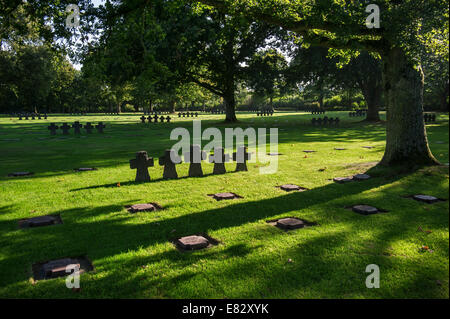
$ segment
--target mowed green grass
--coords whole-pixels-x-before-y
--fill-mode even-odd
[[[330,117],[340,116],[342,124],[337,128],[317,128],[308,124],[313,115],[302,113],[276,113],[273,117],[261,118],[253,114],[238,114],[239,123],[232,126],[222,123],[224,115],[199,115],[203,127],[258,127],[279,127],[279,160],[277,174],[259,175],[260,162],[250,163],[248,172],[233,173],[235,163],[226,164],[228,174],[212,176],[213,164],[203,163],[203,178],[187,178],[188,164],[177,165],[179,180],[162,181],[162,168],[157,164],[149,170],[152,181],[148,183],[134,183],[135,171],[128,166],[136,151],[145,150],[155,159],[174,143],[169,139],[172,128],[185,127],[192,130],[192,118],[175,118],[171,124],[141,124],[137,115],[125,114],[118,116],[51,117],[47,120],[23,121],[0,117],[0,297],[5,298],[449,298],[449,212],[448,201],[427,205],[402,196],[425,193],[448,200],[449,174],[447,166],[424,169],[408,174],[373,167],[382,157],[385,144],[385,126],[360,123],[361,118],[349,118],[346,112],[326,114]],[[32,282],[31,265],[36,262],[86,255],[92,262],[96,270],[81,275],[81,291],[76,292],[66,288],[64,278]],[[103,135],[96,133],[63,139],[60,130],[57,137],[50,137],[47,127],[51,123],[103,121],[108,125]],[[443,163],[449,162],[448,114],[440,114],[436,124],[427,125],[430,146],[435,156]],[[169,239],[204,232],[221,242],[218,246],[195,252],[183,253],[175,249]],[[48,214],[61,214],[63,225],[18,230],[18,220]],[[282,217],[299,217],[319,224],[312,227],[285,232],[265,222]],[[130,214],[123,206],[156,201],[166,209],[157,212]],[[380,289],[366,289],[366,267],[371,263],[380,267]],[[330,179],[367,171],[374,177],[370,180],[341,185],[333,183]],[[369,204],[390,212],[369,216],[359,215],[345,208],[356,204]],[[232,192],[242,195],[242,199],[218,202],[206,195],[219,192]],[[288,182],[308,188],[305,192],[286,193],[275,187]],[[16,171],[34,171],[33,177],[11,178],[6,175]],[[98,171],[79,173],[72,171],[78,167],[97,167]],[[423,245],[429,246],[434,252],[420,252]],[[310,149],[318,151],[309,155],[302,151]],[[335,151],[334,147],[344,147],[345,151]]]

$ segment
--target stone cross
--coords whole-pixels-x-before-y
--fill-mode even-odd
[[[138,182],[146,182],[150,181],[150,177],[148,171],[148,167],[152,167],[154,166],[154,162],[153,158],[149,158],[146,151],[141,151],[136,153],[136,158],[131,160],[130,161],[130,168],[133,169],[137,169],[135,181]]]
[[[158,121],[158,116],[156,113],[153,118],[154,119],[154,123],[157,123]]]
[[[247,153],[247,147],[241,146],[242,147],[238,147],[237,152],[234,152],[233,155],[233,160],[237,162],[236,168],[235,172],[242,171],[248,171],[246,163],[251,157],[251,153]]]
[[[52,125],[48,126],[48,130],[50,130],[50,134],[52,135],[56,135],[56,131],[58,128],[59,127],[54,124],[56,123],[52,123],[50,124]]]
[[[72,126],[73,129],[74,127],[74,133],[77,134],[81,134],[81,133],[80,129],[83,128],[83,125],[78,122],[80,121],[76,121]]]
[[[97,128],[98,133],[103,133],[103,130],[106,126],[102,123],[104,122],[99,122],[98,125],[95,126],[96,130]]]
[[[159,164],[160,166],[164,166],[163,179],[177,179],[178,177],[176,169],[176,164],[178,164],[181,162],[181,158],[172,150],[168,149],[167,151],[166,149],[164,156],[160,157],[159,160]]]
[[[167,116],[166,118],[166,122],[169,123],[170,123],[170,119],[171,120],[170,116]]]
[[[63,135],[69,135],[70,126],[66,123],[65,123],[61,126],[60,127],[63,131]]]
[[[160,122],[163,123],[165,118],[163,117],[165,116],[161,116],[160,118]]]
[[[94,125],[93,127],[89,121],[84,127],[85,128],[87,133],[90,134],[92,133],[92,129],[94,129]]]
[[[202,168],[201,165],[201,161],[205,159],[206,159],[206,154],[203,150],[202,152],[200,145],[191,145],[190,148],[190,152],[185,153],[184,155],[185,161],[186,163],[190,163],[189,172],[189,176],[192,177],[199,177],[203,176]]]
[[[149,123],[153,122],[152,121],[152,116],[148,116],[148,118],[147,118]]]
[[[140,119],[142,122],[143,123],[145,124],[146,120],[146,117],[144,116],[143,115]]]
[[[221,147],[215,147],[214,150],[214,155],[210,155],[209,161],[214,164],[213,174],[222,174],[226,173],[225,164],[225,162],[227,162],[231,160],[231,158],[229,154],[225,154],[223,148]]]

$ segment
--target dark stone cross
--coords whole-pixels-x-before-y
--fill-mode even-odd
[[[146,182],[150,181],[150,177],[148,171],[148,167],[152,167],[154,166],[154,162],[153,158],[149,158],[146,151],[141,151],[136,153],[136,158],[131,160],[130,161],[130,168],[133,169],[137,169],[135,181],[138,182]]]
[[[164,156],[160,157],[159,160],[159,164],[160,166],[164,166],[163,179],[177,179],[178,177],[176,169],[176,164],[178,164],[181,162],[181,158],[172,150],[168,149],[170,150],[166,150]]]
[[[158,121],[158,116],[156,113],[153,118],[154,119],[154,123],[157,123]]]
[[[149,118],[147,118],[149,123],[153,122],[152,121],[152,116],[151,115],[147,117]]]
[[[165,119],[165,117],[163,116],[160,117],[160,122],[163,123]]]
[[[74,133],[77,134],[81,134],[81,130],[79,129],[83,128],[83,125],[78,122],[80,121],[76,121],[72,126],[73,129],[74,127]]]
[[[169,123],[170,123],[171,119],[170,116],[167,116],[166,118],[166,122]]]
[[[143,115],[140,119],[142,122],[143,123],[145,124],[146,120],[146,117],[144,116]]]
[[[241,171],[245,171],[249,170],[247,168],[246,161],[250,159],[251,158],[251,154],[249,153],[247,153],[247,147],[241,146],[242,147],[238,147],[237,152],[234,152],[233,155],[233,160],[237,162],[236,168],[235,172]]]
[[[94,127],[89,121],[84,127],[85,128],[87,133],[90,134],[93,132],[91,131],[95,128]]]
[[[106,126],[102,123],[104,122],[99,122],[98,125],[95,126],[96,130],[97,128],[98,133],[103,133],[103,130]]]
[[[231,160],[230,155],[224,153],[224,149],[221,147],[215,147],[214,150],[214,155],[210,155],[209,161],[214,164],[213,174],[226,174],[225,163]]]
[[[186,163],[190,163],[189,170],[189,176],[192,177],[199,177],[203,176],[203,173],[201,165],[201,161],[205,159],[206,159],[206,154],[203,150],[202,152],[200,145],[191,145],[190,148],[190,152],[185,153],[184,155],[185,161]]]
[[[69,131],[71,127],[66,123],[65,123],[61,126],[60,127],[63,131],[63,135],[69,135]]]
[[[48,130],[50,130],[50,134],[52,135],[56,135],[56,131],[58,128],[57,124],[56,126],[55,123],[51,123],[51,124],[52,125],[48,126]]]

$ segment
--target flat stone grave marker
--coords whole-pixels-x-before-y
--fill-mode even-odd
[[[209,159],[210,163],[214,163],[213,174],[225,174],[226,172],[225,163],[230,161],[231,159],[230,155],[224,153],[224,149],[221,147],[215,147],[214,150],[214,155],[210,155]]]
[[[63,133],[63,135],[69,135],[69,131],[71,127],[66,123],[65,123],[61,126],[59,127],[62,129]]]
[[[333,178],[333,181],[340,184],[351,182],[353,181],[353,178],[351,177],[335,177],[337,178]]]
[[[371,146],[361,146],[364,148],[368,149],[372,149],[375,147]]]
[[[293,191],[303,191],[307,190],[307,189],[294,184],[285,184],[278,187],[283,190],[288,192]]]
[[[233,152],[233,160],[237,162],[235,172],[244,171],[248,171],[247,164],[247,160],[251,160],[251,153],[247,153],[247,147],[241,146],[242,147],[238,147],[237,152]]]
[[[376,214],[380,212],[386,212],[382,210],[372,206],[366,205],[362,204],[364,205],[356,205],[351,207],[352,211],[353,211],[359,214],[365,215],[369,215]]]
[[[212,246],[218,245],[219,242],[215,239],[205,234],[197,234],[178,238],[172,241],[172,242],[179,250],[184,251],[190,251],[203,249],[208,248]]]
[[[56,135],[56,131],[58,128],[57,124],[56,126],[55,123],[51,123],[51,124],[52,125],[48,126],[48,130],[50,130],[50,134],[52,135]]]
[[[229,200],[242,198],[244,198],[234,193],[228,192],[222,192],[224,193],[208,194],[208,196],[212,197],[218,201],[225,200]]]
[[[33,277],[34,281],[42,280],[46,280],[60,277],[64,277],[68,275],[73,272],[74,267],[78,268],[80,273],[88,272],[94,270],[94,268],[88,258],[83,256],[79,256],[81,257],[71,258],[72,257],[54,260],[43,262],[36,263],[32,265]],[[66,272],[66,269],[71,269],[71,272]]]
[[[19,228],[30,228],[47,226],[52,225],[61,224],[63,223],[61,218],[60,215],[45,215],[47,216],[42,216],[24,219],[19,220],[18,222]]]
[[[286,231],[312,226],[317,225],[316,223],[310,222],[300,219],[296,217],[287,217],[279,219],[266,221],[271,225],[274,226]]]
[[[334,148],[334,150],[341,151],[346,150],[346,148]]]
[[[186,163],[190,163],[189,170],[189,176],[192,177],[199,177],[203,176],[203,173],[201,163],[202,160],[206,159],[207,156],[205,152],[201,150],[201,149],[200,145],[191,145],[190,148],[190,152],[185,153],[184,155],[185,161]]]
[[[146,212],[150,212],[160,210],[163,208],[158,204],[156,203],[145,203],[143,204],[135,204],[130,206],[126,206],[127,210],[131,213]]]
[[[274,152],[270,152],[266,154],[269,156],[279,156],[284,155],[282,153]]]
[[[34,173],[32,172],[14,172],[9,174],[8,173],[8,177],[21,177],[34,175]]]
[[[92,168],[84,167],[82,168],[75,168],[74,170],[78,172],[92,171],[96,171],[98,169],[96,168]]]
[[[318,151],[310,150],[305,150],[302,152],[307,153],[314,153]]]
[[[172,150],[168,149],[163,156],[159,158],[159,165],[164,167],[163,175],[163,179],[177,179],[178,177],[176,169],[176,164],[182,163],[181,162],[181,158]]]
[[[353,176],[353,179],[359,181],[367,180],[371,178],[371,176],[367,174],[357,174]]]
[[[135,181],[138,182],[149,182],[150,180],[150,176],[148,172],[148,167],[152,167],[154,166],[154,162],[153,158],[149,158],[146,151],[141,151],[136,153],[136,158],[131,160],[130,161],[130,168],[132,169],[136,169],[136,176]]]
[[[440,201],[440,199],[433,196],[418,194],[420,195],[413,195],[413,199],[415,199],[417,201],[424,202],[430,204]]]

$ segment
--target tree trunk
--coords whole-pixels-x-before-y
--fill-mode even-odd
[[[424,77],[421,68],[414,68],[413,64],[408,60],[402,49],[398,48],[393,48],[386,52],[383,58],[383,75],[387,116],[386,131],[386,147],[384,156],[380,164],[385,165],[404,165],[408,166],[423,165],[432,165],[439,164],[432,154],[429,148],[423,115],[423,95]]]
[[[449,110],[449,99],[448,101],[449,93],[449,83],[447,82],[445,89],[442,94],[441,97],[440,110],[443,112],[448,112]]]
[[[175,100],[171,100],[173,101],[170,101],[170,106],[169,104],[170,108],[170,112],[172,113],[175,113],[176,109],[175,111]]]
[[[228,122],[237,122],[237,119],[235,113],[235,99],[234,92],[229,92],[228,94],[224,96],[224,101],[226,114],[226,118],[225,121]]]
[[[366,121],[375,122],[380,121],[379,112],[378,108],[381,102],[382,87],[381,83],[369,81],[362,90],[363,95],[367,106],[367,112]]]

